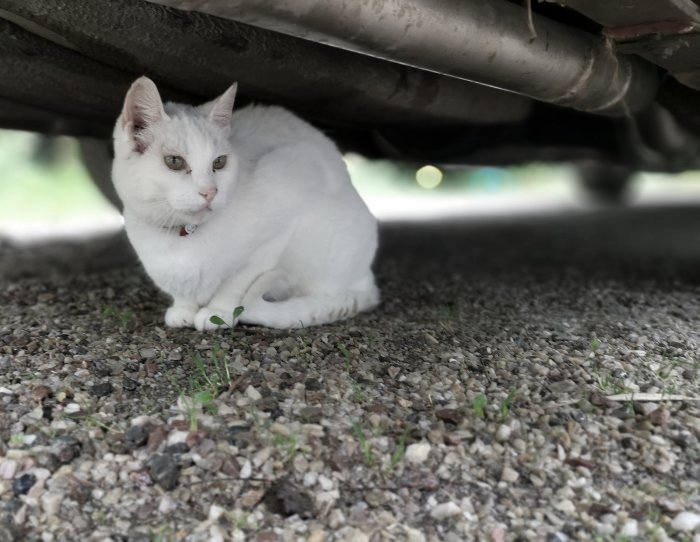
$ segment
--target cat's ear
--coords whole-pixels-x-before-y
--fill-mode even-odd
[[[230,128],[234,102],[237,90],[237,83],[233,83],[221,96],[199,107],[208,117],[214,123],[225,129]]]
[[[142,76],[133,83],[127,93],[120,119],[123,128],[128,130],[134,142],[136,152],[143,153],[152,141],[152,134],[150,128],[154,125],[169,118],[165,112],[161,98],[155,83],[147,77]]]

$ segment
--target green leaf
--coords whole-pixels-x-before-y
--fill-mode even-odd
[[[239,306],[235,308],[233,312],[233,318],[235,319],[239,317],[244,311],[245,310],[243,306]]]
[[[208,391],[202,391],[197,393],[196,393],[194,398],[196,402],[202,405],[205,405],[213,401],[213,394]]]
[[[487,399],[486,395],[482,393],[474,397],[473,402],[473,409],[476,416],[480,418],[485,418],[485,408],[487,403]]]
[[[216,315],[214,315],[210,317],[210,322],[216,325],[222,326],[220,325],[226,325],[225,321],[223,319]]]

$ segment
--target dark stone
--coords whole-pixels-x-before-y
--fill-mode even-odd
[[[70,436],[60,436],[56,441],[55,445],[56,455],[61,464],[66,464],[70,462],[76,457],[80,456],[82,447],[80,441],[74,437]]]
[[[620,440],[620,444],[623,449],[628,449],[632,448],[636,449],[637,447],[632,437],[627,436],[623,436]]]
[[[126,441],[134,448],[140,447],[146,444],[149,436],[149,432],[148,428],[142,425],[136,425],[131,427],[126,431],[125,436]]]
[[[172,455],[168,454],[156,454],[150,460],[148,465],[150,477],[165,490],[171,490],[175,488],[178,482],[179,470],[176,462]]]
[[[277,399],[273,396],[269,396],[261,399],[256,403],[256,407],[264,412],[268,412],[273,419],[279,417],[281,413],[279,407],[279,403]]]
[[[322,409],[318,407],[311,406],[307,406],[302,408],[300,412],[300,418],[306,423],[318,423],[322,418]]]
[[[34,474],[26,473],[13,480],[12,485],[12,489],[15,496],[23,495],[27,493],[36,482],[37,480]]]
[[[440,484],[439,480],[434,473],[426,471],[413,471],[405,474],[401,481],[402,485],[406,487],[420,490],[435,491],[439,488]]]
[[[630,410],[626,404],[625,406],[621,406],[617,408],[610,412],[610,416],[616,417],[623,420],[634,418],[634,413],[629,411]]]
[[[119,454],[126,454],[130,452],[131,448],[127,442],[125,442],[123,434],[119,433],[110,432],[107,436],[107,444],[109,449],[112,453]]]
[[[127,391],[134,391],[139,387],[139,383],[136,381],[124,375],[123,380],[123,389]]]
[[[110,382],[101,383],[96,385],[92,387],[91,392],[94,396],[99,397],[104,397],[110,395],[114,390],[113,386]]]
[[[451,423],[457,425],[464,418],[464,414],[461,410],[448,408],[443,408],[435,411],[435,416],[440,420]]]
[[[99,361],[95,361],[93,364],[93,371],[96,376],[103,377],[112,376],[112,371],[111,367],[107,364],[103,362]]]
[[[263,500],[269,511],[285,517],[296,515],[303,519],[307,519],[312,518],[315,514],[313,502],[307,493],[289,479],[284,478],[276,481],[271,485],[264,495]]]
[[[317,391],[321,389],[321,384],[319,380],[314,378],[309,378],[305,380],[305,387],[307,391]]]
[[[249,444],[251,439],[250,430],[250,426],[244,425],[232,425],[227,428],[225,437],[227,441],[241,449],[246,448]]]
[[[190,449],[186,442],[179,442],[168,446],[165,448],[164,453],[169,454],[183,454],[189,452]]]
[[[40,467],[45,468],[53,473],[61,464],[58,457],[54,454],[49,452],[39,452],[35,457],[36,464]]]

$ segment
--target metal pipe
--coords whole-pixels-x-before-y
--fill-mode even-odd
[[[611,45],[603,39],[538,15],[510,2],[494,0],[278,0],[151,0],[157,3],[181,9],[195,10],[427,70],[522,94],[541,101],[601,114],[622,115],[642,109],[653,101],[658,84],[655,66],[636,57],[616,54]]]

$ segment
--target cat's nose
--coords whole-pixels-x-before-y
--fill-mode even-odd
[[[218,189],[214,187],[203,191],[200,191],[199,194],[203,197],[204,197],[207,203],[211,203],[218,191]]]

